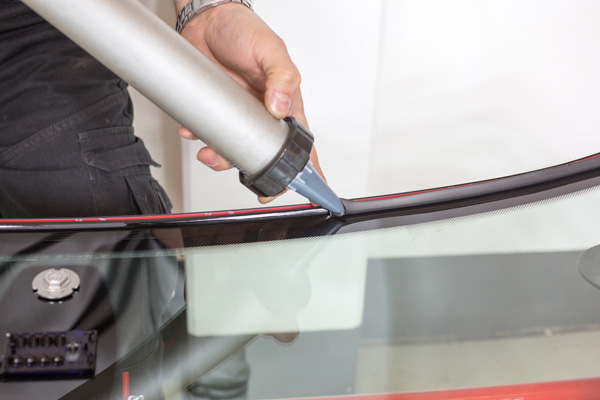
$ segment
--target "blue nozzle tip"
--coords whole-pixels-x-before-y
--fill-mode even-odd
[[[318,204],[329,211],[336,216],[343,216],[345,209],[340,199],[327,184],[314,168],[311,162],[308,162],[304,168],[294,179],[288,186],[289,189],[293,190],[307,198],[311,201]]]

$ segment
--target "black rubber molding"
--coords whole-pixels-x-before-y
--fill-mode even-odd
[[[147,215],[139,216],[39,219],[8,219],[0,220],[0,232],[67,231],[111,230],[186,227],[197,227],[205,225],[238,224],[296,220],[301,219],[321,222],[325,220],[338,226],[369,220],[373,220],[395,216],[422,214],[492,203],[495,208],[511,207],[515,202],[501,202],[510,199],[523,199],[519,203],[542,200],[599,185],[600,169],[600,153],[589,156],[559,165],[515,175],[475,182],[403,193],[347,200],[343,200],[346,211],[344,215],[335,218],[322,208],[305,205],[226,211],[203,212],[163,215]]]

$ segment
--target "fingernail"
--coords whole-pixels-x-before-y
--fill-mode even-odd
[[[218,156],[214,155],[210,155],[212,156],[202,157],[200,160],[202,163],[209,167],[215,167],[219,165],[219,160]]]
[[[290,98],[286,95],[282,93],[278,92],[274,92],[272,96],[270,104],[270,108],[273,114],[277,116],[284,117],[288,116],[291,106],[291,102]]]

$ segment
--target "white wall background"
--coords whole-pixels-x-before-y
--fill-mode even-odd
[[[597,23],[600,18],[600,3],[592,1],[438,0],[399,1],[387,0],[384,9],[382,57],[378,90],[379,104],[372,147],[369,191],[418,189],[511,174],[562,162],[600,150],[599,88],[600,46]]]
[[[343,197],[354,197],[418,189],[494,177],[542,167],[599,151],[600,105],[600,40],[596,21],[600,19],[600,3],[594,1],[536,0],[371,0],[367,3],[356,0],[347,0],[342,4],[320,0],[255,0],[255,9],[285,40],[294,60],[303,74],[303,90],[310,127],[315,135],[322,165],[332,188]],[[180,143],[175,131],[177,125],[160,115],[153,107],[136,96],[136,127],[163,168],[157,175],[181,210],[191,211],[257,207],[255,196],[237,182],[237,172],[214,173],[194,160],[199,143]],[[168,0],[144,0],[170,23],[175,19]],[[276,204],[304,203],[298,195],[285,194]]]

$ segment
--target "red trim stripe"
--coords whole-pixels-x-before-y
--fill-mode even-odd
[[[149,221],[156,220],[171,220],[201,218],[212,217],[210,216],[219,217],[231,215],[243,215],[256,213],[275,212],[281,212],[306,209],[313,207],[308,204],[302,205],[286,206],[252,209],[225,211],[156,215],[113,217],[60,218],[38,219],[0,219],[0,225],[21,224],[40,224],[63,223],[107,222]],[[382,196],[353,199],[361,202],[396,198],[456,188],[489,182],[507,178],[507,177],[498,178],[450,186]],[[555,167],[572,164],[595,158],[600,157],[600,153],[599,153],[563,164],[557,165]]]
[[[307,209],[313,207],[309,204],[303,205],[287,206],[266,208],[238,210],[228,211],[204,212],[192,213],[168,214],[132,216],[118,217],[95,217],[73,218],[59,218],[37,219],[0,219],[1,225],[35,223],[33,224],[46,223],[73,223],[96,222],[122,222],[133,221],[156,220],[170,220],[212,217],[216,217],[232,215],[242,215],[255,213],[276,212],[280,212]]]

